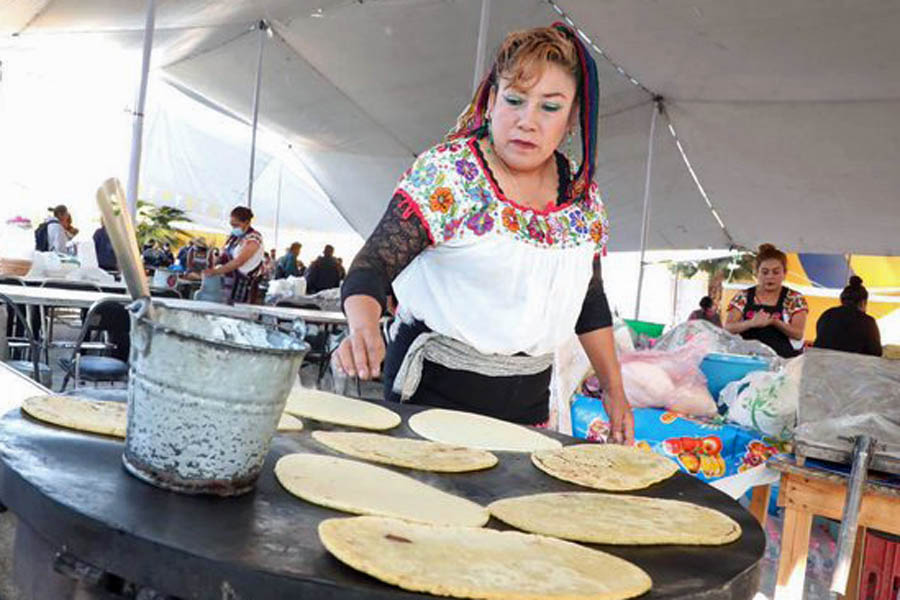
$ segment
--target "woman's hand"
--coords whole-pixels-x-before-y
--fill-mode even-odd
[[[334,354],[335,365],[350,377],[358,376],[361,380],[368,380],[379,376],[381,365],[386,353],[384,341],[376,321],[375,326],[352,327],[349,336],[344,339]]]
[[[615,394],[604,394],[603,402],[606,412],[610,419],[610,430],[607,442],[619,444],[629,445],[634,445],[634,420],[631,408],[623,391]]]
[[[766,311],[760,310],[755,313],[753,317],[749,320],[749,324],[751,328],[758,328],[765,327],[772,324],[773,316]]]

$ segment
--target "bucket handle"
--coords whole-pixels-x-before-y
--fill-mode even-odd
[[[152,335],[149,329],[145,330],[138,325],[141,320],[148,316],[151,306],[151,298],[143,297],[130,304],[126,307],[133,317],[132,337],[133,345],[142,355],[148,354],[150,349]]]

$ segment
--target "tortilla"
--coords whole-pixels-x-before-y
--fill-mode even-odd
[[[335,451],[357,458],[412,469],[439,472],[463,472],[480,470],[490,468],[498,463],[497,456],[485,451],[414,439],[392,437],[387,435],[369,433],[314,431],[312,438]]]
[[[408,424],[413,431],[426,439],[447,444],[485,450],[531,452],[540,450],[561,448],[562,444],[556,440],[520,425],[485,416],[472,413],[442,409],[430,409],[416,414],[409,419]]]
[[[90,400],[76,397],[49,395],[27,398],[21,407],[24,412],[36,419],[69,429],[121,438],[125,438],[127,426],[127,404],[118,402]]]
[[[282,413],[277,428],[277,432],[298,432],[303,430],[303,424],[300,419],[287,413]]]
[[[677,465],[672,461],[653,452],[632,447],[610,444],[579,444],[558,450],[540,451],[532,454],[532,461],[535,466],[553,477],[587,487],[603,490],[622,491],[642,489],[669,478],[678,471]]]
[[[509,531],[424,525],[377,517],[356,517],[345,519],[328,519],[318,525],[319,537],[326,549],[339,560],[382,581],[407,590],[445,596],[491,600],[622,600],[640,595],[651,588],[652,582],[649,576],[637,566],[615,556],[557,539]]]
[[[539,494],[505,499],[493,502],[488,508],[493,516],[524,531],[587,543],[631,545],[679,544],[686,545],[720,545],[732,542],[741,537],[741,527],[736,521],[718,511],[681,501],[658,498],[585,492]]]
[[[311,503],[351,513],[384,516],[425,523],[474,527],[482,527],[490,519],[487,509],[471,501],[452,495],[393,471],[365,463],[324,455],[301,453],[283,456],[276,464],[275,473],[280,483],[292,494]]]
[[[294,386],[288,398],[285,411],[296,416],[309,418],[314,420],[347,426],[373,430],[388,430],[400,424],[401,420],[399,415],[385,408],[369,402],[345,397],[322,391]]]

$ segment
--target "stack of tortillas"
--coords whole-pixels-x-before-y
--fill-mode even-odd
[[[423,523],[472,527],[482,527],[490,518],[487,509],[466,499],[455,496],[390,470],[361,462],[323,455],[301,453],[284,456],[276,464],[275,473],[280,483],[292,494],[311,503],[351,513],[393,517]]]
[[[357,517],[346,519],[329,519],[319,524],[319,537],[328,551],[347,565],[381,580],[407,590],[445,596],[493,600],[582,599],[620,600],[638,596],[651,589],[651,578],[638,567],[618,557],[557,539],[514,532],[502,532],[488,529],[430,526],[377,517]]]
[[[622,491],[642,489],[669,478],[679,470],[673,461],[652,452],[631,447],[609,444],[580,444],[556,450],[539,451],[532,454],[532,464],[553,477],[580,485],[601,490]]]
[[[288,398],[285,411],[291,414],[324,422],[372,430],[388,430],[400,424],[401,418],[397,413],[372,403],[345,397],[322,391],[294,386]]]
[[[442,409],[429,409],[414,415],[408,420],[409,427],[417,434],[427,439],[447,444],[486,450],[531,452],[540,450],[561,448],[562,444],[554,439],[522,426],[497,419],[472,413]]]
[[[681,501],[657,498],[589,492],[569,492],[540,494],[500,500],[488,505],[492,515],[509,524],[525,531],[587,543],[634,545],[671,544],[694,545],[719,545],[729,543],[741,537],[741,527],[736,521],[718,511]]]
[[[76,397],[47,395],[26,399],[22,405],[22,410],[36,419],[70,429],[122,438],[126,438],[127,426],[127,404],[119,402],[90,400]],[[291,415],[283,414],[278,425],[278,431],[286,432],[293,431],[301,431],[303,427],[302,421]]]
[[[497,464],[498,460],[496,456],[486,451],[420,440],[392,437],[387,435],[370,433],[316,431],[311,434],[315,440],[336,451],[358,458],[406,468],[438,472],[465,472],[490,468]]]

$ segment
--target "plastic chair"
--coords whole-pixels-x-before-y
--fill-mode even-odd
[[[61,358],[58,362],[66,374],[60,389],[61,392],[65,390],[70,379],[74,379],[76,390],[80,380],[92,381],[96,384],[100,382],[114,382],[127,380],[129,370],[128,361],[130,349],[130,317],[128,311],[118,300],[100,300],[92,305],[85,318],[81,332],[69,359]],[[87,346],[92,337],[101,333],[105,334],[111,343],[103,344],[102,354],[84,354],[95,349]]]

